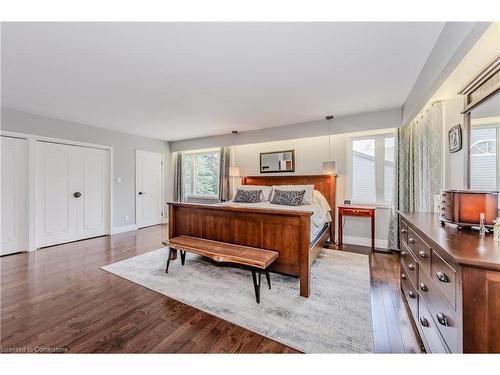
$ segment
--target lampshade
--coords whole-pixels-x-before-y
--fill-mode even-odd
[[[240,175],[240,168],[236,166],[231,166],[229,169],[229,176],[232,177],[239,177]]]
[[[337,171],[336,165],[336,161],[326,161],[322,163],[322,168],[323,174],[334,175],[336,175]]]

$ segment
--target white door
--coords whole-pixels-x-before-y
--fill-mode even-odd
[[[37,142],[37,171],[36,192],[37,234],[36,239],[37,247],[47,246],[102,235],[109,233],[108,226],[109,204],[109,151],[68,145],[44,142]]]
[[[139,228],[159,224],[162,222],[163,186],[162,180],[163,176],[162,167],[163,154],[159,153],[142,151],[136,150],[136,223]]]
[[[77,213],[78,217],[77,234],[78,239],[87,238],[108,234],[109,216],[109,151],[100,149],[84,148],[80,148],[82,153],[82,171],[80,183],[82,187],[81,194],[81,199],[77,200],[78,206]]]
[[[1,136],[1,234],[1,242],[0,255],[4,255],[16,252],[27,250],[28,245],[27,236],[27,201],[28,179],[27,148],[27,141],[23,139]]]

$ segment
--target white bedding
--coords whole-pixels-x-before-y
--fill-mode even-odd
[[[286,210],[297,211],[312,212],[311,221],[311,241],[320,233],[326,223],[331,222],[330,207],[327,201],[319,191],[315,190],[314,193],[313,203],[308,205],[294,206],[286,206],[284,205],[272,204],[268,201],[256,203],[242,203],[231,201],[220,203],[218,205],[238,207],[267,209]]]

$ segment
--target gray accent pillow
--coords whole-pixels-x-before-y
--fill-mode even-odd
[[[234,202],[247,203],[259,203],[261,198],[262,190],[242,190],[238,189],[235,197]]]
[[[274,204],[282,205],[297,206],[302,205],[305,192],[305,190],[297,191],[286,191],[275,189],[271,203]]]

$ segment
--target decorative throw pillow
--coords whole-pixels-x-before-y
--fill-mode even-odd
[[[262,192],[262,190],[242,190],[238,189],[235,197],[234,202],[249,203],[259,203]]]
[[[271,203],[280,205],[297,206],[302,205],[303,200],[304,198],[305,190],[297,191],[285,191],[274,189],[273,197]]]

